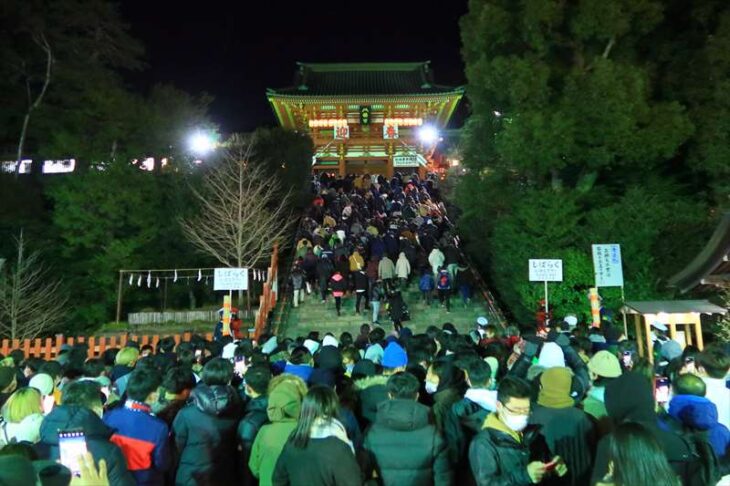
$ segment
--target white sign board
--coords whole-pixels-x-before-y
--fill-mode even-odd
[[[555,281],[559,282],[563,280],[563,275],[562,260],[558,259],[529,259],[529,281],[541,281],[546,282]]]
[[[417,167],[421,164],[419,164],[418,155],[412,154],[414,155],[397,155],[393,157],[393,167]]]
[[[231,290],[248,290],[248,268],[215,268],[214,273],[214,290],[217,291],[222,290],[226,291]]]
[[[622,287],[624,283],[622,268],[621,250],[619,244],[593,244],[592,249],[595,277],[597,287]]]

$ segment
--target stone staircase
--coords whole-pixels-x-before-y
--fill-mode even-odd
[[[367,306],[364,310],[361,303],[361,315],[355,315],[355,295],[349,295],[343,298],[341,316],[336,315],[334,299],[330,296],[323,305],[318,294],[305,296],[305,301],[296,308],[291,306],[291,296],[287,296],[278,312],[283,313],[280,317],[279,334],[294,338],[298,336],[305,336],[311,331],[319,331],[321,336],[330,331],[338,337],[341,332],[348,331],[355,336],[359,333],[360,324],[371,322],[371,309]],[[409,309],[411,320],[403,323],[415,333],[423,332],[430,325],[440,326],[447,322],[453,323],[460,332],[465,332],[473,328],[478,316],[486,316],[494,323],[498,318],[490,312],[486,301],[476,289],[469,305],[464,306],[458,293],[451,294],[451,312],[440,306],[435,294],[430,306],[422,302],[416,279],[413,277],[411,284],[401,293]],[[388,332],[393,329],[391,319],[382,304],[379,319],[380,325]]]

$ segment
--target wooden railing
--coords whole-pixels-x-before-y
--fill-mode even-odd
[[[279,291],[278,286],[278,244],[275,244],[271,258],[271,263],[267,273],[267,278],[262,287],[262,294],[260,295],[259,310],[255,322],[255,329],[253,338],[257,340],[266,329],[269,313],[275,308]]]
[[[148,344],[155,347],[160,340],[165,337],[172,337],[175,341],[176,345],[190,340],[193,334],[189,333],[166,335],[148,335],[126,334],[107,336],[66,336],[59,334],[53,338],[16,340],[2,339],[0,346],[0,353],[6,357],[10,351],[17,349],[23,350],[25,356],[32,356],[50,360],[55,358],[64,344],[69,345],[84,343],[88,345],[88,358],[100,356],[107,349],[124,347],[130,341],[136,341],[141,347]],[[208,333],[203,336],[210,341],[214,338],[212,333]]]

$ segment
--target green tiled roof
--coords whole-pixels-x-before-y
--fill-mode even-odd
[[[429,62],[419,62],[415,63],[340,63],[332,64],[298,63],[299,69],[295,76],[294,86],[280,89],[270,89],[268,93],[276,95],[299,95],[322,96],[363,95],[433,94],[461,92],[461,88],[450,87],[434,84]]]

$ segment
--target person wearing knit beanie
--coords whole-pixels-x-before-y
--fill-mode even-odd
[[[381,364],[383,367],[393,371],[404,370],[408,363],[408,359],[406,351],[396,342],[390,342],[385,348]]]
[[[553,367],[544,371],[540,378],[541,389],[538,396],[537,405],[533,407],[529,423],[538,425],[551,453],[560,456],[565,462],[568,468],[567,476],[560,478],[559,484],[576,486],[588,484],[592,470],[592,446],[594,439],[594,425],[586,413],[575,406],[570,394],[573,375],[568,367]]]
[[[565,367],[564,353],[558,344],[554,342],[545,342],[539,355],[538,365],[546,369],[556,367]]]
[[[538,397],[538,404],[551,408],[564,408],[573,406],[574,402],[570,395],[572,379],[572,373],[570,369],[566,367],[554,367],[544,371],[540,377],[541,388]]]

